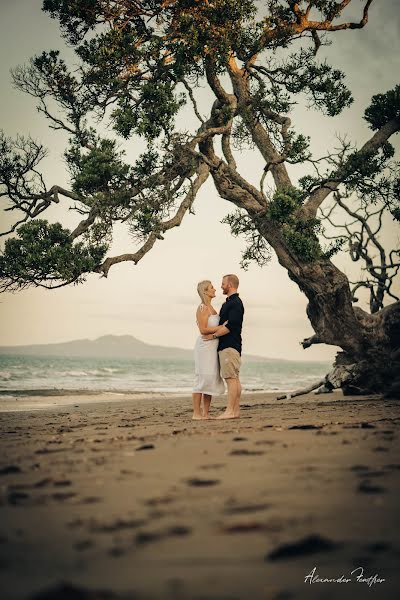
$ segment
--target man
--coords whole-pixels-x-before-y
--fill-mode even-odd
[[[227,296],[227,300],[222,306],[220,312],[220,323],[228,321],[227,325],[219,329],[218,333],[203,336],[203,339],[207,340],[219,338],[218,350],[221,373],[221,377],[226,381],[228,393],[227,409],[216,419],[224,419],[239,418],[240,410],[241,385],[239,377],[241,362],[242,339],[241,334],[244,312],[244,307],[237,291],[239,286],[239,280],[237,276],[233,274],[223,276],[221,287],[223,294]]]

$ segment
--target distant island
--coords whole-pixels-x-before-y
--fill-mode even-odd
[[[26,345],[10,346],[0,346],[0,354],[24,355],[29,356],[59,356],[72,357],[97,358],[168,359],[193,359],[193,352],[182,348],[150,345],[130,335],[104,335],[94,340],[86,339],[81,339],[60,343]],[[282,359],[271,359],[258,356],[245,355],[243,359],[260,362],[282,362]]]

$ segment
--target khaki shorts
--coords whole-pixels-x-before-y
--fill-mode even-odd
[[[233,348],[229,347],[218,352],[219,356],[221,377],[224,379],[232,378],[239,379],[239,374],[241,363],[241,357],[238,351]]]

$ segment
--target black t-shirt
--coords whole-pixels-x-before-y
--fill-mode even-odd
[[[220,312],[220,322],[221,326],[227,319],[228,321],[226,326],[230,332],[223,336],[219,337],[218,351],[231,347],[237,350],[241,355],[242,345],[242,341],[241,334],[244,312],[243,304],[237,292],[228,297],[226,301],[222,306]]]

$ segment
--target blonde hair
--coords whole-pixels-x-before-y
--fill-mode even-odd
[[[197,286],[197,291],[200,297],[203,304],[206,304],[205,295],[207,288],[211,285],[211,281],[207,280],[202,280],[204,281],[199,282]]]
[[[239,281],[238,277],[234,274],[228,274],[223,277],[227,279],[229,284],[231,284],[236,290],[239,286]]]

